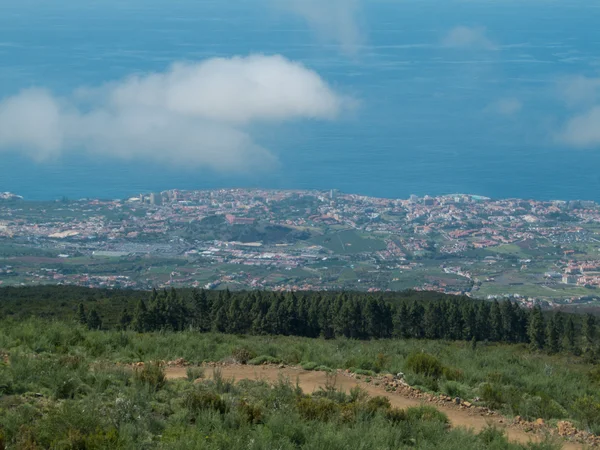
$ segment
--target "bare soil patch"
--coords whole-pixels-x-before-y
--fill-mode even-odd
[[[287,379],[294,384],[298,383],[304,392],[311,393],[333,382],[336,388],[347,392],[358,385],[371,396],[383,396],[388,397],[392,406],[400,408],[419,406],[431,402],[435,402],[435,407],[447,415],[453,427],[463,427],[478,432],[490,425],[494,425],[499,428],[504,430],[510,440],[521,443],[538,442],[544,438],[544,429],[527,431],[519,424],[491,412],[483,413],[479,409],[456,405],[451,402],[441,402],[434,396],[416,398],[406,391],[387,392],[383,387],[367,383],[341,371],[336,372],[332,375],[319,371],[308,371],[293,367],[281,367],[270,365],[253,366],[228,364],[217,366],[224,378],[239,380],[245,379],[262,380],[272,383],[282,379]],[[168,366],[166,370],[167,379],[186,378],[186,367],[178,366]],[[587,447],[582,444],[571,442],[565,440],[562,447],[567,450],[583,449]],[[206,375],[209,379],[212,375],[211,368],[207,366]]]

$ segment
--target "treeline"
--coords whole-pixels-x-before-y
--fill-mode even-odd
[[[489,302],[474,300],[467,297],[442,296],[434,301],[411,294],[394,298],[393,302],[372,294],[353,292],[289,292],[281,293],[266,291],[231,292],[227,290],[217,293],[200,290],[188,291],[184,294],[172,289],[159,292],[155,290],[145,299],[139,299],[134,309],[124,308],[117,325],[123,329],[132,329],[139,332],[166,330],[178,331],[191,328],[204,332],[213,331],[233,334],[286,335],[309,337],[366,339],[404,338],[453,340],[482,341],[529,344],[532,349],[553,352],[568,351],[577,354],[584,352],[591,355],[598,354],[597,318],[590,314],[583,316],[560,313],[543,313],[540,307],[525,309],[508,300]],[[82,302],[79,306],[79,320],[92,328],[102,328],[102,319],[94,308],[88,314]]]

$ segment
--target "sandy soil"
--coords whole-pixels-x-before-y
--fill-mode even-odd
[[[262,380],[275,383],[280,377],[289,379],[293,384],[297,382],[304,392],[310,393],[327,384],[328,378],[326,372],[312,371],[307,371],[291,367],[280,368],[272,366],[225,365],[219,367],[224,378]],[[478,432],[483,429],[489,424],[493,424],[505,430],[510,440],[522,443],[541,440],[542,436],[533,433],[529,433],[510,423],[510,421],[501,417],[481,416],[471,411],[444,405],[434,405],[447,415],[453,427],[464,427]],[[337,373],[329,382],[334,381],[336,388],[347,392],[354,387],[358,385],[371,396],[386,396],[394,407],[403,408],[424,404],[421,400],[405,397],[400,394],[387,392],[383,389]],[[167,379],[186,378],[186,367],[167,367],[166,371]],[[584,449],[583,445],[565,441],[563,448],[567,450]],[[206,368],[206,376],[211,378],[212,372],[211,368]]]

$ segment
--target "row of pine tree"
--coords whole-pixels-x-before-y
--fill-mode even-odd
[[[575,353],[595,352],[597,348],[597,325],[593,315],[580,316],[560,313],[543,313],[540,307],[525,309],[510,300],[488,302],[462,297],[445,296],[435,301],[403,294],[392,301],[366,293],[354,292],[290,292],[250,291],[240,292],[220,291],[217,295],[201,290],[194,290],[188,295],[181,295],[174,289],[160,292],[153,290],[148,299],[139,301],[132,315],[125,309],[120,317],[120,328],[143,332],[166,330],[179,331],[190,328],[203,332],[213,331],[233,334],[288,335],[309,337],[365,339],[404,338],[485,341],[529,344],[532,349],[552,352],[567,351]],[[102,319],[95,309],[86,314],[84,306],[79,304],[79,320],[94,329],[102,328]]]

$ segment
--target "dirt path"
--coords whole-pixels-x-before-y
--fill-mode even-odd
[[[314,371],[307,371],[291,367],[281,368],[270,366],[261,366],[232,365],[219,367],[224,378],[263,380],[270,382],[275,382],[281,377],[287,378],[293,383],[297,382],[304,392],[310,393],[326,385],[328,378],[326,372]],[[542,436],[526,432],[516,426],[509,424],[507,419],[502,418],[477,415],[468,410],[459,409],[441,404],[434,406],[447,415],[453,427],[464,427],[477,432],[483,429],[489,424],[493,424],[505,430],[510,440],[522,443],[541,440]],[[387,392],[383,389],[340,374],[334,377],[336,388],[347,392],[358,385],[371,396],[383,396],[388,397],[392,406],[402,408],[423,405],[423,401],[416,399],[405,397],[397,393]],[[186,378],[186,367],[168,367],[166,371],[167,379]],[[564,450],[585,449],[583,445],[565,441],[563,445]],[[212,370],[207,368],[206,373],[207,377],[212,377]]]

